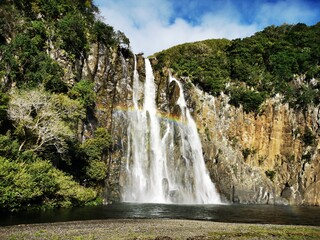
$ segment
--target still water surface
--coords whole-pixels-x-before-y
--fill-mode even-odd
[[[1,215],[0,222],[0,226],[22,224],[39,223],[60,222],[67,221],[90,220],[115,219],[155,219],[159,218],[174,219],[186,219],[201,220],[221,222],[244,223],[277,224],[307,225],[320,226],[320,207],[261,205],[183,205],[161,204],[116,203],[105,206],[88,207],[34,212],[19,213],[8,215]]]

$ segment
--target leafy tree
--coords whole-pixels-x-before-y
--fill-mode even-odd
[[[8,107],[9,97],[7,94],[0,92],[0,128],[4,120],[5,122],[7,118],[7,111]]]
[[[0,210],[15,211],[32,207],[39,208],[68,207],[75,205],[84,205],[96,199],[97,193],[92,189],[82,187],[72,179],[72,177],[54,168],[50,162],[41,160],[37,160],[31,163],[27,164],[20,162],[11,161],[3,157],[0,157]]]
[[[20,145],[18,141],[11,136],[10,132],[8,132],[4,135],[0,134],[0,156],[2,156],[9,159],[13,159],[17,158],[19,151],[19,147]]]
[[[80,82],[76,83],[69,93],[70,97],[74,99],[78,99],[83,106],[87,108],[92,107],[94,104],[96,96],[94,89],[94,83],[91,82],[86,80],[81,80]]]
[[[112,27],[98,20],[99,21],[95,21],[91,30],[91,35],[90,40],[94,43],[96,44],[95,55],[95,60],[93,64],[93,69],[90,69],[89,59],[86,59],[87,63],[87,68],[89,77],[91,81],[94,81],[97,72],[100,59],[101,51],[102,49],[106,55],[107,53],[109,48],[117,44],[117,36]]]
[[[14,122],[14,126],[16,129],[16,134],[18,135],[22,142],[19,148],[20,152],[26,145],[26,149],[33,151],[39,151],[48,146],[54,146],[58,153],[62,153],[67,149],[66,139],[74,137],[74,133],[63,119],[68,111],[63,109],[57,109],[56,106],[55,98],[50,94],[40,89],[35,89],[33,90],[16,90],[12,92],[8,110],[9,118]]]
[[[262,93],[246,89],[239,87],[241,88],[235,88],[231,90],[231,96],[230,103],[238,107],[241,105],[243,106],[243,110],[248,113],[249,112],[253,112],[257,113],[259,109],[259,107],[265,99],[265,95]]]
[[[33,87],[37,86],[41,83],[45,84],[46,89],[56,92],[65,92],[67,87],[65,83],[62,81],[63,73],[62,68],[44,52],[39,51],[38,47],[28,35],[22,34],[18,34],[9,45],[0,48],[0,52],[2,52],[3,61],[0,64],[0,69],[3,69],[5,73],[3,77],[7,79],[7,85],[15,83],[20,87],[22,86],[27,87]]]
[[[81,146],[81,150],[84,154],[85,159],[87,163],[85,170],[87,176],[90,180],[101,181],[106,179],[108,173],[107,170],[107,161],[106,157],[109,149],[111,145],[111,138],[106,129],[102,128],[97,128],[94,134],[94,137],[86,140]]]
[[[87,139],[82,145],[82,149],[84,153],[85,153],[89,160],[100,159],[102,159],[107,152],[111,144],[111,138],[108,132],[103,128],[98,128],[94,133],[94,137],[92,138]]]
[[[88,41],[87,43],[85,24],[83,17],[79,13],[75,12],[70,12],[58,22],[58,30],[63,42],[62,43],[61,47],[68,52],[71,59],[78,59],[86,55],[88,48]]]
[[[114,31],[113,27],[106,24],[105,23],[98,20],[99,21],[95,21],[95,22],[92,29],[92,36],[93,40],[103,44],[106,46],[110,46],[116,43],[116,34]]]

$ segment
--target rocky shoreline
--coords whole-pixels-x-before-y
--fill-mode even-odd
[[[119,220],[98,220],[35,224],[28,224],[0,227],[0,239],[26,239],[30,240],[37,239],[72,239],[99,240],[106,239],[110,240],[123,239],[135,240],[140,239],[155,239],[159,240],[182,239],[186,239],[190,240],[197,239],[320,239],[320,227],[308,226],[274,225],[223,223],[203,221],[185,220],[153,219],[123,219]]]

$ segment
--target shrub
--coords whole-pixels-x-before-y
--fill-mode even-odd
[[[265,171],[266,176],[272,181],[274,180],[276,173],[276,172],[272,170],[269,170]]]
[[[95,102],[96,96],[94,89],[94,83],[91,82],[86,80],[81,80],[80,82],[76,83],[72,89],[70,90],[69,94],[71,98],[79,100],[83,106],[87,108],[93,106]]]
[[[82,187],[72,179],[72,177],[53,167],[53,165],[48,161],[44,161],[39,159],[29,164],[14,161],[1,157],[0,158],[0,210],[16,211],[30,207],[39,208],[66,207],[81,205],[84,205],[96,199],[97,193],[92,189]]]
[[[265,98],[265,94],[260,92],[249,90],[242,87],[238,87],[240,88],[235,88],[231,89],[230,94],[231,92],[230,104],[234,105],[234,106],[238,107],[241,105],[243,106],[243,110],[248,113],[253,112],[257,113],[259,110],[260,105],[264,102]]]
[[[305,145],[309,145],[309,146],[314,144],[315,142],[316,137],[312,131],[307,127],[306,126],[305,132],[302,137],[302,141],[303,141]]]

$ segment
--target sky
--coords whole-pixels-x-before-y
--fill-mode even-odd
[[[95,5],[99,7],[101,16],[106,23],[123,32],[130,40],[130,45],[134,53],[143,53],[147,56],[179,44],[215,38],[223,38],[232,39],[250,36],[268,26],[273,25],[304,23],[308,25],[313,25],[320,21],[320,0],[94,0]]]

